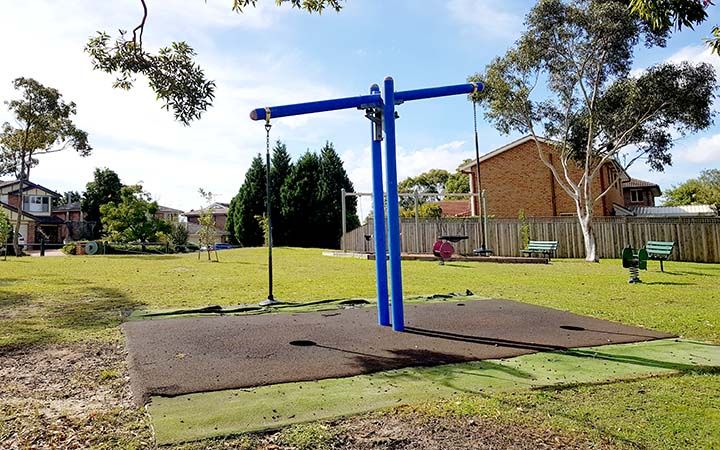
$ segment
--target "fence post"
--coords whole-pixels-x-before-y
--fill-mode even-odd
[[[343,187],[341,190],[341,209],[342,219],[341,217],[342,225],[341,246],[342,252],[346,252],[345,236],[347,231],[346,228],[346,192]]]
[[[414,205],[415,227],[415,248],[417,253],[421,252],[420,246],[419,225],[419,195],[416,189],[414,192]]]

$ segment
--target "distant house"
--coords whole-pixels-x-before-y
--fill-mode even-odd
[[[634,178],[630,178],[629,180],[623,181],[622,185],[624,201],[624,206],[631,209],[639,207],[651,207],[655,206],[655,198],[661,196],[661,191],[658,185],[654,183]]]
[[[216,202],[208,206],[208,207],[212,212],[217,232],[216,234],[218,242],[226,243],[229,235],[225,230],[229,207],[229,203]],[[206,209],[202,209],[200,210],[193,210],[183,213],[183,215],[187,220],[187,224],[189,235],[190,242],[198,242],[199,222],[199,217]]]
[[[183,211],[165,206],[158,205],[158,209],[155,214],[155,217],[165,220],[169,222],[178,222],[182,214],[183,216]]]
[[[469,200],[443,200],[437,203],[442,211],[442,217],[467,217],[471,216],[471,208]]]
[[[526,136],[480,156],[480,177],[485,194],[488,214],[498,218],[517,218],[520,210],[524,210],[526,217],[576,216],[576,207],[574,201],[558,184],[549,168],[540,160],[535,142],[532,136]],[[609,189],[608,193],[594,205],[594,216],[611,216],[616,214],[615,205],[625,207],[625,196],[622,184],[632,180],[616,161],[608,161],[601,168],[592,185],[593,192],[599,193]],[[539,137],[541,147],[554,167],[562,174],[563,169],[557,157],[553,154],[552,141]],[[477,192],[477,162],[473,161],[459,168],[469,175],[471,193]],[[569,171],[571,178],[579,180],[582,175],[582,168],[570,166]],[[476,215],[479,210],[477,198],[473,197],[470,203],[471,215]]]
[[[0,209],[14,225],[20,213],[20,202],[22,202],[22,211],[19,232],[27,244],[35,244],[44,239],[51,243],[58,243],[62,241],[62,234],[64,226],[64,221],[53,214],[53,200],[60,198],[59,194],[45,187],[29,181],[24,181],[21,193],[19,180],[11,180],[9,181],[0,181]]]

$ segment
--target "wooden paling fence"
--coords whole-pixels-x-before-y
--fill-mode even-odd
[[[672,218],[600,217],[593,220],[599,258],[620,258],[624,246],[642,247],[648,240],[676,242],[671,259],[681,261],[720,263],[720,218]],[[434,243],[439,235],[467,235],[470,239],[454,244],[457,251],[463,254],[471,254],[473,249],[481,246],[480,221],[476,218],[444,218],[440,220],[421,219],[418,223],[413,219],[401,219],[401,233],[402,251],[412,253],[430,253]],[[558,240],[557,258],[584,258],[585,254],[582,233],[576,217],[555,217],[550,218],[531,218],[526,221],[529,228],[529,239],[534,240]],[[514,219],[488,219],[486,246],[499,256],[519,256],[521,248],[521,221]],[[345,251],[373,252],[372,229],[372,220],[361,227],[345,234],[343,238]]]

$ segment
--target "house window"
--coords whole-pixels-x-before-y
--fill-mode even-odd
[[[644,201],[644,198],[643,191],[638,189],[635,189],[630,191],[631,202],[635,203],[639,203]]]
[[[45,196],[25,196],[23,199],[23,210],[29,212],[49,212],[49,197]]]

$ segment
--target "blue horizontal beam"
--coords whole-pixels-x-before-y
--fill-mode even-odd
[[[382,103],[381,96],[377,94],[366,95],[319,101],[254,109],[250,114],[251,120],[266,120],[268,109],[270,112],[270,118],[277,118],[344,109],[381,107]],[[395,92],[395,104],[400,104],[409,101],[472,93],[482,91],[484,87],[482,82],[454,85]]]
[[[395,92],[395,104],[400,104],[406,101],[425,99],[473,93],[482,91],[484,87],[483,83],[478,82],[476,83],[468,83],[456,85],[420,89]]]
[[[382,105],[381,95],[377,94],[366,95],[303,103],[254,109],[250,114],[251,120],[266,120],[267,116],[267,110],[270,110],[270,119],[329,111],[362,107],[367,108],[378,107]]]

